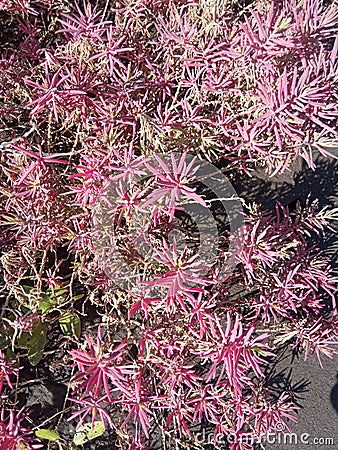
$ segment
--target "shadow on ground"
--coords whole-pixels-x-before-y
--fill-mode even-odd
[[[299,407],[297,414],[298,424],[290,424],[295,436],[277,436],[275,442],[264,442],[262,446],[257,445],[256,449],[273,450],[281,449],[290,450],[310,450],[316,443],[316,448],[326,450],[338,448],[338,381],[337,368],[338,358],[336,354],[333,359],[323,358],[323,370],[314,354],[305,362],[300,355],[293,353],[288,349],[282,349],[275,363],[268,368],[267,373],[268,377],[267,384],[275,393],[277,398],[282,392],[287,392]],[[311,201],[318,199],[319,207],[338,208],[338,161],[332,158],[325,158],[319,154],[315,158],[316,171],[309,169],[305,163],[293,165],[291,172],[278,177],[267,178],[263,173],[257,172],[255,180],[244,174],[234,180],[233,185],[240,196],[244,197],[247,202],[255,202],[261,204],[264,209],[273,209],[277,201],[293,210],[298,200],[304,205],[308,197]],[[327,231],[323,239],[314,239],[314,243],[318,246],[331,261],[334,272],[338,274],[338,252],[337,225],[333,221],[331,230]]]

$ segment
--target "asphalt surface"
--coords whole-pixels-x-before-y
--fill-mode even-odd
[[[285,434],[281,431],[275,435],[268,436],[266,441],[262,442],[261,449],[272,450],[282,449],[287,450],[295,449],[300,450],[334,450],[338,449],[338,380],[337,375],[338,367],[338,359],[337,354],[333,359],[323,358],[323,368],[321,368],[315,355],[305,362],[302,358],[294,358],[290,354],[277,363],[276,370],[275,387],[282,390],[284,386],[286,391],[291,391],[295,402],[299,405],[300,409],[295,413],[298,423],[290,422],[291,434],[286,430]]]
[[[315,354],[305,362],[302,356],[295,356],[288,350],[271,369],[273,376],[272,386],[281,392],[285,390],[292,393],[294,399],[300,408],[296,415],[298,424],[290,423],[293,434],[285,434],[281,432],[274,436],[268,436],[268,440],[256,447],[267,450],[308,450],[312,449],[325,450],[338,450],[338,354],[331,359],[322,357],[323,367],[322,369]],[[272,208],[277,199],[284,205],[293,204],[298,200],[304,202],[309,194],[311,199],[318,199],[320,207],[328,206],[338,208],[338,160],[317,156],[315,160],[317,166],[315,172],[307,168],[305,164],[296,163],[291,172],[268,180],[263,173],[257,173],[259,178],[255,181],[242,179],[236,191],[242,191],[242,195],[261,203],[267,208]],[[338,276],[338,242],[337,231],[327,232],[323,241],[319,243],[326,255],[331,259],[334,270]],[[338,156],[338,148],[335,152]]]

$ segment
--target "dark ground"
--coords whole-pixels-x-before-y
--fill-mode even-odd
[[[280,391],[289,390],[294,393],[294,399],[301,408],[297,413],[298,424],[291,424],[292,431],[298,436],[285,438],[281,433],[274,443],[273,438],[261,445],[261,449],[272,450],[278,449],[289,450],[308,450],[312,448],[323,450],[338,449],[338,354],[332,359],[323,358],[323,370],[319,365],[316,355],[311,356],[305,363],[302,357],[295,356],[287,349],[284,355],[280,357],[273,372],[273,386]],[[244,182],[245,187],[243,194],[263,204],[268,208],[272,208],[276,200],[285,205],[293,205],[298,199],[303,202],[311,192],[311,199],[318,198],[320,207],[328,206],[338,208],[338,162],[332,158],[326,158],[319,156],[316,160],[316,171],[309,170],[304,163],[294,167],[294,173],[274,178],[269,182],[263,179],[254,181],[250,180]],[[338,240],[336,232],[329,232],[324,240],[320,244],[324,251],[331,259],[336,273],[338,272]],[[334,154],[338,154],[337,148]],[[241,189],[237,188],[239,194]]]
[[[301,408],[297,415],[298,423],[291,425],[292,432],[297,436],[285,436],[281,433],[274,443],[273,439],[263,444],[262,449],[271,450],[309,450],[313,448],[320,450],[338,450],[338,381],[337,377],[338,369],[337,365],[338,359],[337,355],[331,360],[326,357],[323,361],[323,370],[319,365],[315,355],[306,362],[296,358],[292,360],[293,356],[289,355],[277,364],[276,370],[278,374],[275,385],[285,386],[295,390],[295,399]]]

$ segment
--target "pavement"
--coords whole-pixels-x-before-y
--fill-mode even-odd
[[[290,423],[293,434],[287,434],[279,433],[275,436],[268,436],[268,440],[256,447],[264,450],[309,450],[313,449],[324,450],[338,450],[338,354],[331,359],[322,357],[323,368],[320,367],[317,357],[313,355],[306,362],[301,356],[297,357],[289,351],[281,356],[276,364],[271,370],[273,374],[273,385],[280,393],[284,390],[293,392],[294,399],[300,407],[296,415],[298,424]],[[304,164],[297,163],[292,167],[292,171],[281,176],[269,179],[262,173],[257,173],[257,180],[242,178],[235,187],[239,194],[263,204],[267,208],[271,209],[277,200],[285,205],[294,203],[298,200],[304,202],[309,194],[311,199],[318,199],[320,207],[328,206],[332,208],[338,208],[338,161],[333,158],[325,158],[317,154],[315,157],[316,171],[311,170]],[[323,240],[318,243],[326,255],[331,259],[334,271],[338,276],[338,242],[337,231],[332,231],[327,233]]]
[[[275,435],[268,436],[268,440],[261,445],[261,449],[270,450],[297,450],[338,450],[338,444],[338,356],[336,355],[333,359],[323,358],[323,369],[319,364],[315,354],[305,362],[302,358],[293,358],[290,353],[286,358],[279,361],[276,367],[276,387],[281,388],[285,385],[286,390],[294,393],[294,400],[300,407],[296,415],[298,422],[297,424],[290,422],[291,433],[283,434],[282,430]]]

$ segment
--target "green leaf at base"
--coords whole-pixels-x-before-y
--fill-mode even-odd
[[[51,441],[58,441],[60,437],[58,432],[55,430],[43,429],[39,429],[35,431],[35,435],[39,438],[44,439]]]
[[[74,437],[73,442],[76,445],[82,445],[88,441],[96,438],[102,435],[105,431],[104,425],[102,421],[96,421],[95,420],[94,425],[93,429],[91,423],[86,423],[79,427]]]

